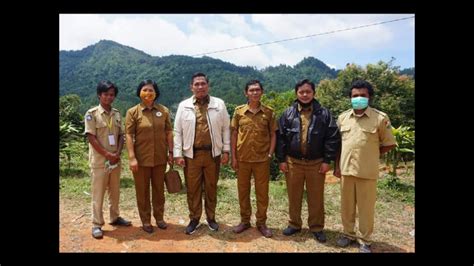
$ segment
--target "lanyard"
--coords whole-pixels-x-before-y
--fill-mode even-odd
[[[109,121],[108,123],[107,121],[107,126],[109,130],[109,133],[112,131],[113,119],[112,120],[113,116],[114,115],[111,115]]]

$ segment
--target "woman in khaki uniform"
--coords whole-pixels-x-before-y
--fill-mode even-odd
[[[165,198],[164,195],[164,178],[167,162],[173,164],[173,158],[172,152],[173,144],[173,138],[172,129],[169,112],[167,108],[160,104],[155,104],[155,100],[159,98],[160,94],[157,84],[152,80],[144,80],[137,86],[137,96],[141,98],[141,103],[129,109],[126,115],[126,133],[127,147],[129,155],[129,165],[134,177],[136,192],[137,204],[141,221],[143,230],[148,233],[152,233],[154,230],[151,224],[150,187],[151,180],[152,195],[151,204],[153,207],[153,215],[156,221],[158,229],[166,229],[167,225],[163,218]]]

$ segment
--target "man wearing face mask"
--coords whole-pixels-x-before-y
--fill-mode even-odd
[[[297,97],[292,106],[286,109],[279,120],[279,129],[277,133],[277,139],[276,156],[280,163],[279,167],[281,171],[285,173],[289,202],[289,214],[290,218],[288,227],[282,231],[284,235],[289,236],[301,231],[302,224],[301,215],[302,202],[304,189],[306,183],[308,209],[308,227],[317,241],[322,243],[326,241],[326,237],[323,231],[324,225],[324,189],[325,175],[329,168],[330,162],[335,160],[337,152],[340,147],[340,136],[337,125],[328,109],[322,107],[314,97],[315,93],[315,84],[306,79],[296,83],[295,92]]]
[[[352,108],[342,113],[338,118],[338,123],[342,137],[341,151],[336,161],[334,175],[341,178],[341,217],[344,229],[344,235],[336,241],[338,246],[345,247],[356,242],[357,237],[354,229],[356,213],[356,206],[359,213],[359,230],[361,234],[359,238],[360,246],[360,252],[371,253],[370,238],[373,231],[375,203],[376,199],[376,183],[379,173],[379,159],[380,155],[389,151],[396,146],[396,142],[392,134],[390,120],[386,114],[376,109],[369,107],[369,100],[373,97],[374,91],[371,84],[364,80],[356,80],[352,83],[349,95],[351,99]]]

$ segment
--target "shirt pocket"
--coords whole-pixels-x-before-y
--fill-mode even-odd
[[[342,126],[340,129],[341,136],[342,140],[347,140],[349,138],[351,130],[351,127],[349,126]]]
[[[194,112],[190,110],[184,110],[182,114],[182,120],[186,121],[187,122],[194,120],[195,118]]]
[[[361,127],[361,138],[367,142],[378,142],[378,140],[377,127]]]

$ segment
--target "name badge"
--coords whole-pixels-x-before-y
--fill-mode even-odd
[[[116,145],[115,140],[115,138],[113,134],[109,134],[108,137],[109,144],[110,146],[114,146]]]

